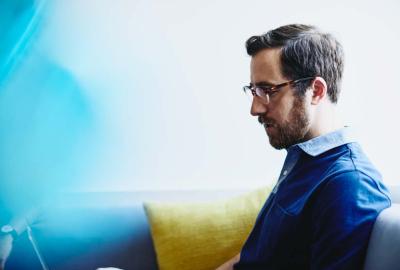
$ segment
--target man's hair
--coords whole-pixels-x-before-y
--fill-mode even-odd
[[[327,92],[331,102],[336,103],[339,95],[344,63],[344,53],[341,45],[332,35],[322,32],[314,26],[298,24],[290,24],[271,30],[263,35],[250,37],[246,42],[247,53],[251,56],[253,56],[263,49],[274,48],[281,48],[281,71],[284,76],[292,80],[307,77],[319,76],[325,79],[327,83]],[[298,83],[296,86],[300,95],[304,95],[311,82],[307,81]]]

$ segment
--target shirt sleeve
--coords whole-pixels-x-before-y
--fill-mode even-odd
[[[358,171],[350,171],[334,176],[322,187],[313,204],[312,219],[311,270],[318,270],[351,269],[353,270],[362,269],[364,262],[369,239],[376,218],[380,211],[390,206],[390,200],[377,181],[374,180]]]

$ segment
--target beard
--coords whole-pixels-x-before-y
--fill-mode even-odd
[[[258,121],[263,124],[267,132],[271,146],[278,150],[282,149],[286,149],[293,145],[303,142],[307,140],[306,136],[309,130],[309,125],[310,121],[306,111],[303,97],[296,97],[291,110],[289,114],[288,120],[283,121],[282,123],[278,123],[271,119],[266,118],[262,116],[259,116]],[[273,133],[269,134],[267,128],[267,124],[272,126],[272,129],[275,129]]]

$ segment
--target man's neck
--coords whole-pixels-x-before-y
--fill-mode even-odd
[[[311,126],[309,134],[308,139],[310,139],[330,133],[344,127],[344,126],[336,111],[336,106],[332,104],[332,105],[327,107],[323,110],[319,111],[317,115],[316,115],[312,126]]]

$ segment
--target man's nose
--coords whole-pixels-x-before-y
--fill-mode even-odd
[[[267,103],[263,101],[260,97],[256,96],[254,96],[252,102],[251,110],[250,112],[252,116],[257,116],[265,114],[267,111]]]

